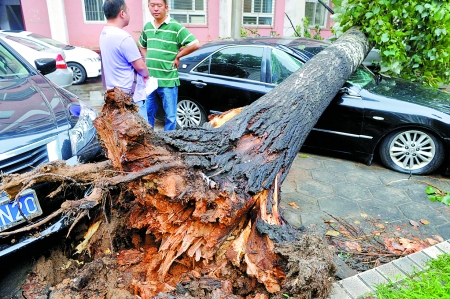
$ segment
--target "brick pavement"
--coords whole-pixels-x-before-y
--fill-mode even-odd
[[[376,163],[370,166],[350,160],[299,152],[282,187],[282,200],[281,205],[285,210],[284,215],[290,224],[297,227],[303,226],[312,228],[319,233],[324,233],[328,228],[324,221],[332,220],[332,216],[344,219],[352,224],[357,224],[370,233],[370,228],[364,227],[367,219],[372,219],[394,229],[397,224],[404,230],[422,239],[437,235],[450,240],[450,207],[438,202],[430,202],[425,193],[426,181],[444,190],[450,190],[450,179],[437,174],[426,176],[411,176],[391,171]],[[416,270],[422,270],[426,261],[445,252],[450,254],[450,242],[446,241],[373,269],[355,275],[334,283],[330,299],[355,299],[373,291],[376,284],[389,282],[396,282]],[[409,223],[410,219],[419,223],[417,230]],[[420,223],[420,219],[427,219],[431,224],[425,225]]]
[[[431,202],[427,197],[424,189],[428,186],[424,182],[428,182],[444,190],[450,190],[450,179],[437,174],[426,176],[413,176],[408,180],[409,175],[391,171],[376,163],[369,166],[362,163],[349,160],[309,153],[299,153],[295,159],[288,175],[282,186],[282,206],[285,210],[285,217],[294,226],[313,226],[319,231],[323,231],[327,228],[323,221],[330,218],[327,213],[339,218],[343,218],[350,221],[364,223],[367,218],[376,219],[383,223],[402,226],[405,230],[428,237],[438,234],[445,239],[450,239],[450,207],[438,202]],[[431,224],[419,226],[417,232],[409,223],[410,219],[418,222],[425,218]],[[297,205],[292,207],[292,201]]]

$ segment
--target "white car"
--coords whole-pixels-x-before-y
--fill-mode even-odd
[[[27,62],[36,67],[35,60],[41,58],[51,58],[56,60],[56,70],[45,75],[53,83],[60,87],[66,88],[72,85],[73,72],[67,65],[65,59],[65,55],[63,51],[58,49],[53,49],[41,46],[41,45],[18,38],[0,33],[0,39],[7,43],[11,47],[19,53]]]
[[[50,48],[63,50],[64,51],[67,64],[73,71],[73,84],[79,84],[84,82],[86,78],[94,78],[101,75],[101,60],[99,54],[92,50],[80,47],[68,45],[45,36],[27,31],[15,30],[1,30],[3,34],[29,40]]]

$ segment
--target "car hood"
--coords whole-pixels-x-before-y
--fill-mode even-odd
[[[449,93],[423,85],[418,84],[397,78],[383,78],[379,84],[368,89],[371,93],[394,99],[427,107],[435,109],[450,115],[450,93]]]
[[[36,142],[54,135],[63,130],[67,130],[69,123],[67,110],[55,88],[43,79],[36,75],[36,76],[5,81],[0,81],[0,154],[7,152],[13,149],[22,147],[34,142]]]

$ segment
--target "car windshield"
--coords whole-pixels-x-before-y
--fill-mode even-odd
[[[73,47],[73,46],[68,45],[50,38],[35,33],[31,33],[30,36],[44,43],[46,43],[58,48],[63,49],[69,49]]]
[[[374,75],[367,67],[362,65],[358,67],[354,73],[347,80],[347,82],[360,87],[362,88],[366,88],[370,84],[376,84],[376,79]]]
[[[29,76],[29,72],[25,66],[17,59],[5,48],[0,44],[0,80],[3,80],[13,78],[23,78]]]

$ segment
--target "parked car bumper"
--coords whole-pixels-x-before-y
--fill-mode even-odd
[[[45,137],[39,141],[27,145],[19,148],[15,148],[0,154],[0,169],[10,172],[22,172],[30,170],[46,162],[64,159],[68,165],[74,165],[80,162],[87,161],[99,155],[101,149],[96,134],[91,139],[88,145],[83,148],[77,155],[73,156],[70,147],[70,137],[67,130],[49,137]],[[74,217],[58,217],[46,224],[45,228],[37,234],[31,234],[27,232],[20,233],[16,233],[8,237],[0,238],[0,258],[20,249],[56,232],[60,231],[72,223]],[[43,211],[48,212],[32,220],[39,221],[48,216],[49,203],[38,197],[39,203]],[[0,203],[4,203],[10,200],[5,192],[0,192]],[[22,226],[19,226],[11,229],[17,229]],[[39,193],[40,190],[34,190]],[[26,225],[26,222],[20,225]],[[3,225],[1,220],[0,225]]]
[[[84,67],[86,72],[86,76],[89,78],[97,77],[101,75],[101,64],[100,60],[95,60],[97,61],[86,61],[83,63],[83,67]]]
[[[69,68],[65,68],[67,69],[57,69],[53,72],[46,75],[45,76],[51,81],[60,87],[64,88],[72,85],[73,79],[73,73],[71,69]]]

